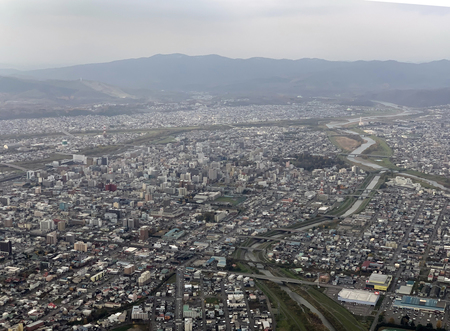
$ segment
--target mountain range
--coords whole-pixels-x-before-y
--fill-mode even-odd
[[[352,62],[319,60],[321,59],[280,60],[264,58],[232,59],[216,55],[196,56],[189,56],[181,54],[169,54],[143,58],[122,60],[105,63],[89,64],[57,68],[7,73],[10,79],[16,79],[14,83],[16,94],[12,91],[8,92],[10,96],[19,97],[27,94],[26,88],[49,95],[61,93],[70,97],[83,99],[88,96],[93,98],[120,99],[137,98],[136,91],[208,92],[217,95],[240,95],[253,94],[268,95],[273,94],[300,95],[309,97],[326,96],[358,97],[364,99],[376,99],[412,106],[429,106],[437,104],[450,103],[450,61],[444,60],[419,64],[390,61],[360,61]],[[9,83],[0,80],[0,94],[5,92]],[[17,87],[22,83],[22,88]]]

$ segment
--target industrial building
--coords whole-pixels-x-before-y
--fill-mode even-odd
[[[217,256],[212,256],[209,260],[204,263],[204,266],[207,267],[211,265],[214,261],[217,261],[217,267],[222,268],[224,268],[226,265],[226,259],[225,257]]]
[[[392,280],[392,276],[390,275],[386,275],[378,273],[372,273],[372,274],[366,282],[366,289],[374,290],[387,291],[388,288]]]
[[[163,238],[170,240],[177,240],[185,234],[185,231],[183,230],[177,229],[179,228],[175,228],[171,230],[164,235]]]
[[[393,304],[393,307],[404,308],[418,310],[433,311],[437,311],[444,312],[446,307],[446,302],[434,299],[423,298],[408,296],[404,295],[401,299],[400,297],[396,298]]]
[[[375,306],[380,296],[379,294],[373,292],[361,290],[353,290],[344,288],[339,292],[338,296],[338,300],[344,302]]]

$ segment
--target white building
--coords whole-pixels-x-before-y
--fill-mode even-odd
[[[138,278],[138,282],[139,286],[143,286],[144,285],[150,280],[151,276],[150,272],[149,271],[145,271],[145,272],[141,274],[142,275]]]
[[[192,318],[186,318],[185,321],[185,326],[184,330],[187,331],[192,331],[193,329],[193,325]]]
[[[55,222],[54,224],[53,220],[44,220],[40,222],[40,230],[44,232],[53,231],[51,230],[55,229]]]
[[[367,305],[371,305],[375,306],[378,300],[380,295],[370,291],[362,290],[352,290],[343,288],[339,293],[338,296],[338,300],[340,301]]]
[[[148,320],[148,313],[143,311],[143,309],[139,306],[133,306],[132,310],[132,314],[131,316],[132,320],[138,319],[147,320]]]

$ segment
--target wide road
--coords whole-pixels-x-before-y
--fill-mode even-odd
[[[290,283],[294,284],[307,285],[325,287],[339,289],[343,289],[344,287],[343,286],[321,283],[313,282],[309,281],[305,281],[297,279],[284,277],[269,276],[260,274],[255,274],[236,272],[229,272],[229,274],[232,274],[241,275],[245,277],[248,277],[256,279],[267,280],[279,283]],[[203,271],[204,272],[210,272],[215,273],[219,271],[217,270],[203,269],[198,269]]]
[[[178,268],[177,272],[176,273],[176,292],[175,315],[175,319],[176,329],[177,331],[181,331],[184,329],[183,320],[183,305],[184,283],[184,267],[182,268]]]

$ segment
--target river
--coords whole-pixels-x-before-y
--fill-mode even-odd
[[[377,170],[388,170],[388,169],[368,160],[358,158],[353,154],[361,154],[369,147],[376,143],[373,139],[354,131],[343,129],[346,126],[350,124],[359,122],[360,119],[356,118],[352,118],[347,120],[338,122],[331,122],[326,125],[329,129],[337,129],[345,133],[355,135],[359,135],[365,142],[349,154],[346,158],[353,163],[361,164]],[[362,120],[365,121],[373,120],[379,118],[397,117],[410,115],[418,112],[415,111],[392,103],[377,101],[372,101],[383,105],[402,110],[401,113],[363,117]],[[449,189],[440,184],[435,181],[405,173],[399,172],[400,175],[414,178],[428,183],[431,185],[446,191],[450,191]],[[373,188],[377,184],[373,180],[368,187],[369,189]],[[359,203],[360,206],[363,202],[359,200],[354,204]]]
[[[376,170],[381,170],[381,173],[389,169],[375,163],[368,159],[361,159],[356,156],[364,153],[363,152],[376,143],[373,139],[357,132],[343,128],[350,124],[359,122],[361,120],[357,118],[352,118],[345,121],[335,122],[331,122],[326,125],[329,129],[337,129],[345,133],[353,135],[359,135],[365,142],[350,153],[347,158],[350,162],[366,166]],[[373,119],[381,118],[405,116],[415,113],[414,111],[391,103],[375,101],[375,102],[398,109],[404,110],[400,113],[365,117],[362,118],[363,121],[375,120]],[[352,206],[342,217],[346,217],[356,212],[370,192],[376,185],[380,179],[379,175],[374,177],[374,178],[361,196],[364,199],[358,199]],[[450,189],[446,188],[442,185],[434,181],[408,174],[399,172],[399,175],[415,178],[428,183],[431,185],[446,191],[450,191]]]
[[[281,287],[292,299],[298,303],[298,304],[303,305],[310,309],[312,312],[318,315],[325,327],[326,327],[331,331],[336,331],[335,329],[327,319],[312,305],[306,300],[302,297],[296,293],[292,291],[287,287],[285,286],[281,286]]]

